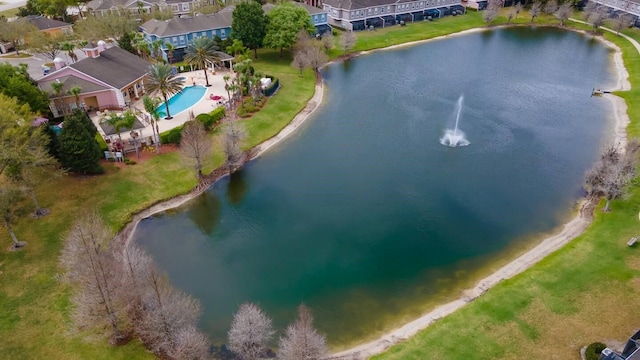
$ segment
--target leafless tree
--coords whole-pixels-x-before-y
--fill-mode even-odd
[[[533,23],[535,18],[539,16],[541,14],[542,10],[542,5],[540,1],[541,0],[536,0],[531,6],[530,10],[529,11],[531,18],[531,23]]]
[[[592,25],[595,33],[597,32],[599,27],[603,25],[605,20],[607,19],[608,15],[604,6],[600,6],[593,2],[589,2],[585,9],[586,17],[586,21]]]
[[[565,22],[570,18],[573,13],[572,3],[570,1],[566,1],[566,2],[559,6],[557,10],[554,12],[554,16],[560,21],[560,26],[564,26]]]
[[[298,318],[294,323],[289,325],[286,331],[286,335],[280,338],[278,355],[280,360],[318,360],[324,357],[327,351],[325,336],[319,334],[313,326],[313,317],[309,309],[305,305],[300,305],[298,309]]]
[[[75,306],[73,316],[79,328],[103,329],[110,334],[110,339],[113,344],[118,344],[127,338],[126,324],[123,304],[119,301],[118,294],[122,284],[120,270],[110,246],[111,234],[99,215],[95,213],[89,213],[74,224],[65,238],[65,243],[60,259],[62,264],[66,269],[70,283],[76,287],[77,291],[72,300]]]
[[[268,344],[274,333],[271,321],[256,304],[246,303],[241,305],[238,311],[234,316],[228,336],[229,349],[237,355],[243,360],[254,360],[259,359],[265,354],[268,349]]]
[[[551,15],[555,13],[558,9],[559,8],[558,1],[556,0],[548,0],[544,6],[543,10],[544,12],[545,13]]]
[[[521,3],[523,2],[519,2],[513,6],[515,14],[515,16],[516,20],[518,16],[522,11],[524,7],[525,6]]]
[[[490,23],[494,21],[497,17],[503,5],[503,1],[501,0],[489,0],[487,6],[486,10],[483,13],[483,19],[486,23]]]
[[[620,35],[620,31],[631,26],[633,22],[633,18],[630,15],[626,14],[619,14],[613,21],[611,25],[612,25],[612,29],[615,31],[618,36]]]
[[[628,185],[635,175],[635,170],[638,154],[640,150],[640,142],[636,139],[629,142],[624,152],[615,147],[611,147],[606,150],[598,161],[586,174],[586,183],[589,189],[589,194],[592,196],[604,197],[607,201],[603,211],[610,212],[610,201],[621,197],[625,195]]]
[[[236,124],[235,118],[235,114],[229,113],[227,119],[227,124],[224,130],[224,141],[225,143],[224,150],[226,158],[226,163],[230,173],[235,172],[239,167],[243,165],[246,160],[246,155],[241,148],[241,142],[246,136],[245,131]]]
[[[307,65],[313,70],[315,74],[319,74],[319,68],[325,64],[328,60],[328,56],[325,52],[324,49],[316,44],[312,44],[312,45],[308,47],[306,51],[307,55]]]
[[[148,348],[156,354],[173,359],[206,359],[209,345],[205,336],[197,330],[196,325],[201,312],[201,308],[199,302],[183,292],[177,290],[170,285],[165,276],[161,275],[153,265],[149,264],[146,269],[142,269],[144,281],[141,287],[142,294],[143,312],[135,324],[136,332]]]
[[[299,70],[300,77],[302,77],[302,71],[306,68],[308,63],[307,52],[303,50],[296,50],[294,54],[294,57],[292,62],[292,66]]]
[[[324,33],[323,32],[321,42],[322,40],[322,44],[326,51],[328,51],[334,48],[335,46],[335,40],[332,31],[328,31]]]
[[[355,46],[357,39],[355,32],[351,31],[345,31],[340,38],[340,45],[341,49],[343,49],[345,54],[349,51]]]
[[[196,176],[199,180],[203,175],[202,170],[204,157],[210,154],[212,147],[212,142],[207,134],[203,124],[199,121],[189,121],[184,124],[180,146],[180,151],[184,158],[191,162],[196,172]]]

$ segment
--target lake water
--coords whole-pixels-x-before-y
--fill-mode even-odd
[[[607,88],[615,83],[610,50],[583,35],[550,28],[515,28],[480,32],[391,51],[378,52],[326,68],[323,72],[327,88],[324,104],[298,133],[230,178],[219,181],[208,192],[181,208],[161,214],[141,222],[135,239],[154,257],[174,285],[199,298],[205,308],[201,325],[215,343],[224,343],[232,315],[243,301],[259,303],[281,331],[295,316],[295,309],[302,301],[314,311],[318,328],[327,335],[332,347],[363,340],[422,313],[444,294],[458,295],[461,286],[492,260],[538,233],[550,231],[566,219],[581,194],[584,173],[611,139],[611,107],[606,99],[589,97],[593,87]],[[445,130],[454,126],[457,100],[464,95],[459,124],[471,145],[453,149],[439,144]]]

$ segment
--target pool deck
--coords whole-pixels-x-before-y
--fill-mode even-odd
[[[202,99],[188,109],[176,114],[172,114],[173,118],[169,120],[161,118],[158,124],[160,133],[164,132],[179,126],[190,120],[190,111],[192,111],[194,117],[202,113],[207,113],[220,106],[216,101],[210,100],[210,95],[216,95],[228,98],[223,78],[226,74],[233,78],[233,73],[228,71],[217,71],[215,75],[208,74],[209,83],[211,86],[207,88],[205,94]],[[177,76],[182,76],[186,78],[185,87],[192,86],[192,78],[196,85],[202,86],[206,84],[204,74],[202,70],[181,73]],[[143,118],[139,118],[145,127],[139,130],[141,140],[153,136],[153,132],[149,123]],[[131,103],[131,108],[146,114],[142,100]],[[103,137],[107,137],[99,125],[100,120],[100,116],[94,114],[90,117],[96,125],[100,133]],[[125,131],[121,135],[124,143],[130,139],[129,131]],[[111,135],[115,138],[118,135]]]

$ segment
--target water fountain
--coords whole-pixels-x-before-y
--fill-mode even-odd
[[[456,117],[455,126],[453,130],[446,128],[444,136],[440,140],[440,144],[451,147],[467,146],[471,143],[467,140],[466,140],[464,132],[458,129],[458,126],[464,97],[461,95],[457,102],[457,113]]]

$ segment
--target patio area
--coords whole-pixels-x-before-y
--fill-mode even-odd
[[[161,118],[158,124],[160,133],[170,130],[183,124],[191,119],[191,114],[195,117],[200,114],[210,112],[216,108],[223,105],[223,100],[227,100],[228,96],[225,87],[224,76],[228,75],[233,78],[233,72],[227,71],[216,71],[216,74],[208,73],[208,79],[211,86],[206,88],[205,94],[200,100],[190,107],[183,111],[176,114],[170,114],[174,117],[169,120]],[[152,143],[153,132],[151,127],[150,118],[145,109],[141,99],[130,104],[130,108],[134,110],[138,116],[138,120],[134,128],[137,132],[139,141],[148,144]],[[108,139],[112,142],[118,138],[118,134],[108,126],[104,126],[100,122],[103,116],[103,112],[92,113],[91,118],[103,138]],[[184,87],[189,87],[194,85],[201,86],[206,85],[205,76],[202,70],[180,73],[177,76],[185,77]],[[126,130],[120,134],[125,145],[132,142],[130,130]],[[133,151],[133,147],[129,150],[127,145],[124,147],[129,151]]]

